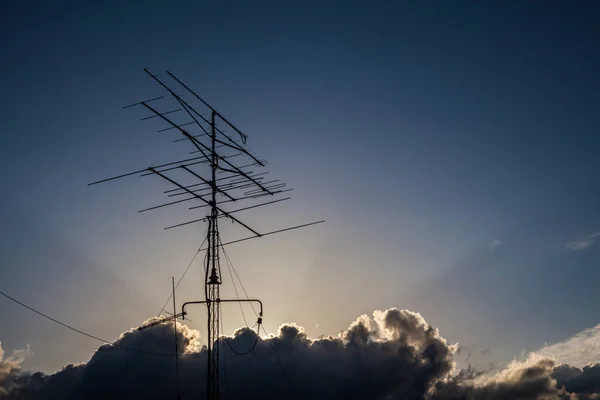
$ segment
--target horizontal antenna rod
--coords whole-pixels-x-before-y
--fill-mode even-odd
[[[220,171],[217,171],[217,174],[219,174],[223,172],[226,172],[235,173],[241,176],[245,176],[240,174],[236,171],[232,171],[232,170],[225,169],[219,166]],[[259,165],[256,163],[250,163],[252,164],[247,164],[236,168],[242,169]]]
[[[124,174],[104,179],[90,183],[87,185],[89,186],[121,178],[137,174],[144,172],[148,170],[148,168],[144,168],[144,169]],[[187,159],[186,159],[173,162],[155,166],[151,168],[161,168],[167,166],[185,162],[190,161],[196,160],[205,157],[195,157]]]
[[[179,139],[173,140],[173,144],[174,143],[185,141],[189,139],[185,138],[181,138]],[[180,126],[184,126],[192,124],[196,124],[196,122],[192,122],[188,123],[179,125]],[[202,135],[191,135],[195,138],[205,136],[205,134],[200,134]],[[175,129],[178,127],[172,127],[158,131],[159,132],[161,132],[168,129]]]
[[[239,178],[239,174],[238,176],[233,176],[231,177],[238,178],[226,183],[229,184],[233,184],[242,183],[247,180],[245,177]],[[251,176],[254,178],[262,176],[269,174],[268,170],[267,172],[259,173]]]
[[[231,175],[229,176],[216,179],[216,181],[221,181],[230,179],[235,178],[239,178],[239,175]],[[197,183],[190,185],[184,187],[189,188],[191,188],[199,186],[204,185],[204,183]],[[163,192],[165,194],[177,191],[178,191],[182,190],[177,188],[175,189],[170,189]],[[269,173],[267,172],[258,174],[254,175],[250,175],[253,177],[256,177],[267,174]],[[254,172],[252,171],[248,171],[248,174],[252,174]]]
[[[288,198],[284,198],[268,202],[263,203],[242,208],[234,210],[227,212],[230,214],[237,212],[245,211],[246,210],[260,207],[284,201],[291,199],[291,197],[286,197]],[[202,218],[174,225],[164,228],[166,230],[187,225],[199,222],[203,222],[207,221],[208,217],[204,217]]]
[[[223,192],[227,192],[232,191],[236,189],[247,189],[248,187],[252,187],[255,185],[251,183],[247,183],[241,186],[232,186],[228,187],[222,186],[220,188]],[[203,187],[205,188],[191,190],[191,192],[200,194],[205,195],[205,193],[203,192],[210,191],[212,187]],[[190,192],[180,192],[178,193],[168,195],[169,199],[171,197],[177,197],[183,195]],[[257,180],[261,180],[264,178],[260,177],[262,178],[257,178]]]
[[[161,113],[161,115],[165,115],[180,111],[182,110],[181,108],[173,110],[169,111],[168,111]],[[141,118],[140,121],[148,120],[157,117],[157,115],[152,115],[152,116]]]
[[[187,191],[195,197],[201,200],[209,205],[212,205],[211,202],[196,194],[189,190],[184,188],[182,185],[153,169],[151,171],[168,181],[177,186],[178,186]],[[236,218],[231,216],[225,211],[215,205],[215,209],[217,210],[233,221],[238,223],[256,235],[261,236],[260,234]]]
[[[170,202],[155,206],[140,210],[137,212],[140,213],[145,212],[161,208],[180,203],[196,199],[196,197],[188,197],[190,198],[181,199],[176,201]],[[254,199],[271,195],[267,193],[262,193],[260,194],[251,196],[243,197],[236,199],[239,200]],[[293,191],[293,189],[287,189],[285,190],[281,190],[273,192],[273,195]],[[201,205],[189,207],[190,210],[193,209],[208,207],[207,203]],[[232,202],[232,200],[223,200],[225,201],[217,202],[217,204],[220,204]],[[201,196],[206,196],[206,194],[205,194]]]
[[[169,316],[153,322],[145,325],[143,326],[138,327],[138,331],[144,330],[163,323],[168,322],[180,317],[185,318],[185,312],[184,314],[183,312],[178,314]]]
[[[254,302],[259,303],[260,307],[258,323],[262,323],[263,311],[263,304],[260,300],[247,298],[248,299],[236,299],[219,299],[215,302],[224,303],[230,303],[239,302],[237,303],[246,302]],[[201,301],[189,301],[182,304],[182,310],[181,314],[188,315],[185,309],[187,305],[196,304],[203,304],[210,303],[212,300],[205,300]]]
[[[182,199],[175,201],[155,206],[140,210],[137,212],[140,213],[145,212],[172,205],[180,203],[187,201],[196,199],[198,197],[190,197],[188,198]],[[207,205],[202,205],[203,208]]]
[[[149,102],[164,98],[164,96],[160,96],[160,97],[153,98],[151,99],[136,103],[132,104],[122,107],[122,109],[126,109],[131,107],[139,105],[145,102]]]
[[[186,123],[177,125],[177,126],[165,128],[159,130],[156,132],[162,132],[174,129],[177,129],[181,127],[191,125],[196,123],[194,121]],[[184,139],[179,139],[173,142],[175,142],[189,140],[186,138],[182,138]],[[203,135],[198,135],[194,137],[198,137]]]
[[[221,145],[217,145],[216,144],[215,149],[226,147],[230,147],[225,145],[219,144]],[[197,149],[196,151],[189,152],[189,154],[193,154],[198,153]],[[192,137],[198,137],[203,136],[205,135],[195,135]]]
[[[254,199],[266,196],[270,196],[268,195],[270,194],[264,193],[263,194],[238,198],[238,200]],[[207,207],[207,205],[197,205],[199,206],[195,206],[189,207],[190,210],[195,209]],[[281,193],[292,191],[294,189],[286,189],[288,190],[284,190],[273,192],[274,195]],[[232,201],[230,200],[225,200],[223,201],[216,203],[218,204],[228,203]]]
[[[241,169],[227,161],[224,157],[217,153],[216,152],[212,153],[212,150],[207,146],[195,138],[194,138],[186,131],[182,128],[179,128],[180,132],[190,139],[190,140],[197,148],[208,159],[204,152],[200,146],[204,147],[204,151],[205,150],[214,155],[242,175],[246,176],[250,181],[253,178],[249,178]],[[173,126],[177,126],[173,122],[147,104],[143,103],[144,106],[152,111]],[[262,191],[270,192],[257,182],[253,181]],[[247,154],[250,154],[243,149],[239,149]],[[263,165],[260,161],[256,161],[260,164]],[[148,72],[151,76],[153,75]],[[222,167],[218,167],[222,169]]]
[[[319,224],[325,222],[325,220],[322,220],[305,224],[304,224],[291,227],[270,232],[264,233],[260,236],[261,237],[283,232],[297,229],[314,225]],[[253,237],[248,237],[220,244],[223,246],[258,238],[260,237],[258,236],[251,236]],[[199,251],[204,251],[207,249],[205,248],[204,248]]]
[[[204,160],[200,161],[179,165],[172,167],[171,167],[160,170],[160,172],[164,172],[177,169],[181,167],[182,166],[190,166],[209,163],[208,162],[207,160]],[[230,158],[239,156],[243,153],[239,153],[231,155],[227,156],[224,156],[224,158]],[[148,172],[140,175],[141,177],[151,175],[153,174]],[[145,171],[149,170],[148,169],[147,167],[144,171]],[[203,157],[197,157],[200,158],[205,158]]]
[[[278,189],[285,187],[287,185],[284,183],[279,183],[279,184],[268,186],[265,188],[269,190]],[[246,192],[244,192],[244,196],[250,196],[252,195],[261,193],[261,190],[257,189]],[[274,183],[278,181],[277,179],[276,181],[264,182],[267,183]]]
[[[174,314],[166,310],[162,310],[162,313],[164,313],[168,315],[169,316],[173,316]],[[192,322],[194,322],[191,319],[187,318],[186,320]]]
[[[230,184],[225,184],[221,186],[218,190],[223,194],[223,192],[231,191],[237,189],[246,189],[251,187],[255,187],[255,183],[246,183],[234,185]],[[186,194],[186,192],[177,193],[168,195],[168,197],[175,197],[180,196]],[[202,189],[197,189],[190,191],[195,193],[208,190],[211,188],[200,188]],[[274,181],[262,182],[262,184],[267,184],[277,182],[280,180],[272,180]],[[263,176],[255,179],[258,181],[263,179]],[[259,192],[256,193],[261,193],[260,189],[255,189]]]
[[[204,178],[198,174],[191,170],[185,166],[180,167],[184,169],[194,176],[201,180],[206,184],[209,184],[210,186],[214,186],[218,192],[227,197],[233,201],[237,200],[231,196],[227,193],[219,188],[216,184],[216,182],[209,181]],[[175,195],[171,195],[169,196],[173,196]]]

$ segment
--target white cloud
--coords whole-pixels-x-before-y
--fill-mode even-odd
[[[552,359],[559,363],[569,364],[580,368],[590,363],[594,363],[600,361],[600,324],[587,329],[564,341],[543,348],[535,353]]]
[[[596,232],[592,234],[571,242],[567,243],[566,247],[571,251],[579,251],[587,249],[594,245],[597,240],[600,239],[600,232]]]
[[[496,239],[494,239],[488,246],[492,252],[504,244],[500,241]]]

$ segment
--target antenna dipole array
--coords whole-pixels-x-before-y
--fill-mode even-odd
[[[266,178],[267,172],[256,172],[266,166],[266,162],[246,148],[248,137],[193,90],[169,71],[165,80],[144,68],[145,73],[165,91],[165,95],[125,106],[124,108],[141,107],[149,113],[141,120],[161,120],[163,125],[159,131],[177,132],[181,135],[174,142],[188,141],[193,147],[192,157],[150,167],[89,183],[93,185],[136,175],[145,176],[154,175],[171,184],[173,188],[163,193],[174,200],[138,211],[144,212],[182,203],[192,204],[189,210],[207,210],[195,219],[165,227],[169,229],[195,223],[207,222],[207,229],[205,253],[204,300],[184,302],[181,313],[156,322],[152,325],[186,316],[185,306],[189,304],[205,304],[207,311],[207,399],[214,400],[219,399],[219,337],[221,325],[221,302],[259,302],[260,310],[258,324],[262,323],[262,303],[255,299],[220,299],[220,287],[223,283],[220,262],[220,250],[222,246],[317,224],[325,221],[311,222],[262,233],[236,217],[239,212],[266,206],[291,199],[279,196],[290,191],[283,182]],[[243,228],[249,235],[223,243],[219,231],[219,220],[225,218]],[[192,108],[190,98],[199,105]],[[261,202],[263,197],[270,197],[269,201]],[[236,203],[236,207],[230,209],[231,203]],[[237,203],[245,203],[239,208]]]

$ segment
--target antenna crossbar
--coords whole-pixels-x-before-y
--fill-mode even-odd
[[[261,236],[261,234],[257,232],[253,229],[248,226],[244,223],[236,218],[231,216],[229,213],[218,207],[210,201],[203,198],[203,197],[196,194],[188,189],[186,189],[178,183],[170,178],[159,172],[151,168],[149,168],[152,172],[175,185],[178,186],[194,196],[204,202],[208,205],[215,208],[218,211],[225,215],[226,217],[239,224],[256,235],[257,236]]]
[[[230,214],[260,207],[284,201],[291,199],[291,197],[288,197],[280,199],[271,201],[241,208],[229,211],[227,212]],[[187,225],[199,222],[205,222],[211,217],[204,217],[202,218],[170,226],[163,228],[166,230]],[[224,215],[220,215],[218,218],[224,217]]]
[[[246,177],[250,180],[253,180],[249,176],[245,174],[242,170],[233,164],[227,161],[225,157],[219,154],[212,151],[208,146],[201,142],[190,134],[183,128],[179,127],[179,131],[190,140],[201,153],[208,159],[209,159],[208,155],[205,153],[212,154],[219,160],[222,161],[234,170],[225,169],[219,166],[220,170],[228,171],[234,173],[238,173]],[[156,110],[147,104],[146,103],[142,103],[144,106],[153,112],[162,119],[167,122],[173,126],[177,126],[173,121],[161,114]],[[268,190],[260,185],[260,183],[253,181],[262,191],[269,192]],[[260,164],[260,160],[256,162]],[[250,153],[244,152],[248,154]]]
[[[169,71],[166,72],[170,76],[195,97],[199,100],[206,106],[210,109],[222,120],[226,123],[239,134],[242,141],[245,145],[248,136],[243,133],[235,126],[230,122],[221,114],[190,88]],[[233,139],[228,139],[231,140]]]
[[[216,115],[240,134],[243,143],[245,144],[248,136],[244,134],[235,127],[213,108],[188,87],[171,74],[170,74],[177,82],[188,90]],[[144,69],[145,72],[164,88],[182,105],[187,104],[184,100],[156,76],[146,69]],[[258,163],[262,165],[261,162],[250,153],[244,150],[243,147],[238,144],[226,134],[226,133],[215,127],[215,130],[220,133],[232,143],[234,143],[236,150],[245,151],[247,155],[254,159]],[[186,106],[191,110],[205,122],[209,124],[212,123],[199,113],[193,107]],[[227,144],[215,138],[213,139],[220,144]]]
[[[239,175],[232,175],[230,176],[224,177],[216,179],[217,182],[221,181],[225,181],[234,178],[239,179]],[[190,185],[184,186],[187,188],[191,188],[205,185],[205,183],[201,182],[202,183],[198,183]],[[181,189],[177,188],[173,189],[170,189],[163,192],[165,194],[174,192],[181,191]],[[253,177],[259,177],[268,174],[268,172],[263,172],[265,173],[259,173],[255,175],[250,175]],[[246,173],[250,174],[253,174],[253,171],[249,171]],[[232,181],[227,184],[234,182]]]

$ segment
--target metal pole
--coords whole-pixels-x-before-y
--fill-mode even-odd
[[[216,179],[217,167],[218,159],[215,151],[216,143],[215,114],[214,110],[211,115],[211,145],[212,155],[211,170],[212,168],[211,186],[212,190],[210,203],[211,207],[210,226],[209,237],[210,256],[208,262],[208,266],[210,266],[210,275],[207,282],[209,295],[207,302],[209,317],[209,341],[208,345],[209,353],[208,367],[209,373],[209,400],[219,400],[219,350],[218,337],[220,330],[219,312],[220,304],[219,285],[221,284],[218,269],[218,223],[219,211],[216,198],[218,190]]]
[[[176,399],[179,399],[179,379],[178,356],[178,348],[177,325],[177,315],[175,295],[175,284],[174,277],[172,277],[172,289],[173,287],[172,296],[173,301],[174,331],[175,346],[176,378]]]

